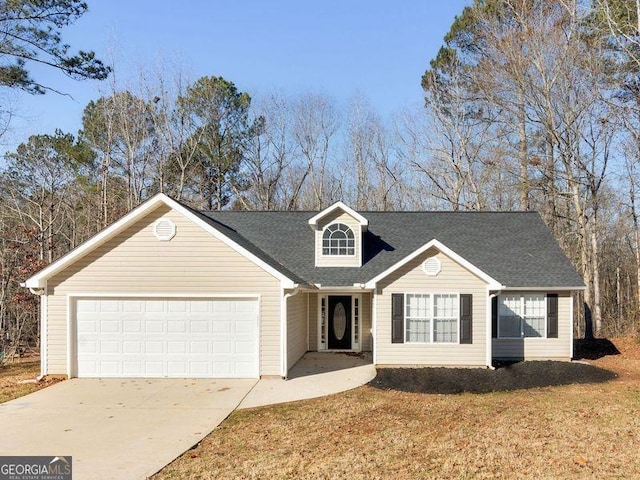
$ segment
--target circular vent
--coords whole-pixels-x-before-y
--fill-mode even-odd
[[[171,240],[175,236],[176,232],[176,226],[171,220],[167,219],[159,219],[154,225],[154,234],[157,239],[161,241],[166,241]]]
[[[437,257],[430,257],[423,262],[423,270],[427,275],[431,276],[435,276],[439,274],[441,270],[441,263]]]

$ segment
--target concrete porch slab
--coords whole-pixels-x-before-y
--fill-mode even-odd
[[[238,410],[319,397],[338,393],[356,388],[369,382],[376,376],[376,368],[372,365],[371,353],[355,354],[347,353],[307,352],[291,369],[287,380],[279,379],[261,379],[239,405]]]

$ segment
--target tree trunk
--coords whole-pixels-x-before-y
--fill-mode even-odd
[[[597,219],[596,213],[594,213],[591,220],[592,225],[590,230],[591,248],[591,267],[593,271],[592,277],[593,281],[593,317],[596,336],[600,336],[602,332],[601,297],[600,294],[600,277],[598,256],[599,254],[599,249],[597,239],[597,233],[596,229]]]
[[[523,95],[519,92],[518,109],[518,133],[519,139],[518,143],[520,162],[520,204],[521,209],[526,211],[530,210],[529,193],[528,160],[528,152],[526,132],[526,115]]]

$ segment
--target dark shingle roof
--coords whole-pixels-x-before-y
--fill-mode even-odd
[[[364,254],[362,267],[315,267],[314,250],[314,234],[307,221],[318,212],[257,212],[224,211],[220,212],[202,212],[201,217],[242,246],[296,282],[319,283],[325,286],[348,286],[370,280],[434,238],[502,284],[511,287],[582,287],[583,282],[538,214],[534,212],[360,212],[369,222],[369,230],[364,237]]]

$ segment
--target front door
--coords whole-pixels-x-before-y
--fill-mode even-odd
[[[348,350],[352,348],[351,338],[352,320],[352,296],[328,296],[328,349],[343,350]]]

